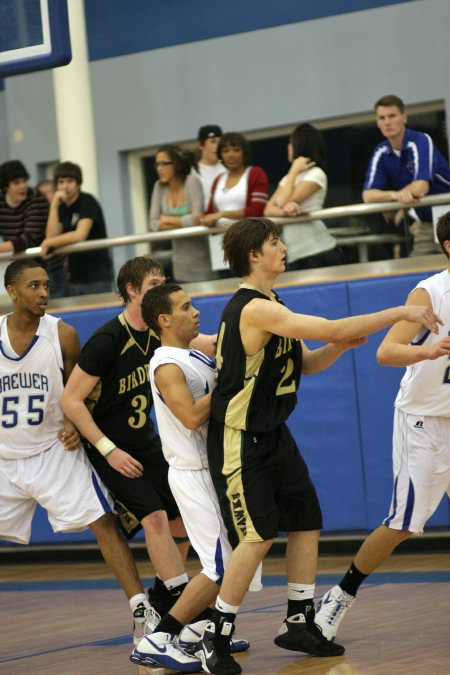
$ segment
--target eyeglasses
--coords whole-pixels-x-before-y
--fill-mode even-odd
[[[157,169],[161,167],[165,167],[173,164],[173,162],[171,161],[161,161],[159,162],[155,162],[155,168]]]

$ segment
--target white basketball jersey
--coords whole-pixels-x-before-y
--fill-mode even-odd
[[[57,439],[57,434],[63,424],[63,414],[59,404],[63,389],[63,361],[58,332],[58,319],[47,315],[42,316],[35,336],[26,352],[20,357],[14,352],[9,339],[7,327],[7,316],[0,316],[0,457],[7,459],[17,459],[33,456],[46,450],[54,444]]]
[[[405,412],[425,416],[435,416],[450,417],[450,358],[445,355],[435,360],[425,360],[407,367],[394,406]],[[450,275],[448,271],[444,271],[420,282],[416,287],[426,289],[431,299],[433,309],[440,317],[444,321],[444,325],[439,325],[439,334],[437,335],[424,328],[417,334],[411,344],[420,345],[424,344],[430,345],[442,340],[445,336],[450,335]]]
[[[155,384],[154,375],[157,368],[164,364],[176,364],[184,373],[187,385],[195,400],[208,393],[214,388],[216,381],[215,361],[197,350],[164,346],[156,349],[150,363],[150,379],[157,422],[164,455],[167,461],[172,468],[196,470],[208,467],[206,450],[207,432],[208,423],[195,430],[188,430],[170,410],[165,403]]]

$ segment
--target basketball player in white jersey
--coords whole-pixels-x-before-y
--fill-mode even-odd
[[[38,503],[47,511],[49,522],[55,532],[74,532],[92,528],[104,558],[113,571],[133,607],[134,599],[138,598],[149,606],[130,549],[117,527],[108,502],[107,492],[96,476],[84,452],[79,447],[79,436],[73,424],[63,416],[60,404],[63,387],[79,355],[79,340],[75,329],[61,320],[46,314],[49,294],[49,280],[46,270],[34,260],[23,258],[9,264],[5,273],[5,286],[13,304],[13,312],[0,318],[0,538],[26,545],[30,539],[33,514]],[[143,626],[138,626],[138,632],[143,633]]]
[[[388,558],[397,546],[414,534],[422,534],[425,523],[435,512],[445,493],[450,494],[450,264],[445,270],[419,282],[406,301],[406,305],[422,305],[435,311],[444,322],[437,335],[417,323],[400,322],[391,328],[378,349],[377,357],[380,364],[406,368],[395,403],[393,442],[394,485],[390,510],[382,525],[372,532],[362,545],[349,569],[341,581],[323,596],[315,620],[329,640],[334,639],[344,615],[353,603],[361,582]],[[450,252],[450,211],[438,220],[437,235],[442,249],[448,259]]]
[[[177,284],[169,284],[153,289],[145,294],[141,308],[144,322],[160,336],[162,346],[156,349],[150,363],[150,379],[156,416],[164,454],[169,466],[169,483],[180,510],[190,540],[200,559],[202,570],[188,584],[181,597],[156,628],[154,633],[143,638],[132,653],[132,661],[144,665],[156,664],[164,667],[183,668],[183,659],[173,662],[177,655],[173,650],[174,643],[192,648],[199,642],[213,609],[204,610],[215,601],[223,575],[226,562],[232,551],[209,472],[206,450],[207,424],[209,418],[211,393],[215,385],[216,377],[215,361],[201,352],[189,347],[199,330],[199,311],[193,307],[190,296]],[[249,647],[246,640],[233,640],[232,651],[241,651]],[[251,588],[258,591],[261,586],[259,569]],[[199,614],[205,618],[182,628]]]

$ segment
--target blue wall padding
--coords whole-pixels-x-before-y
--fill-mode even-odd
[[[321,502],[324,518],[324,530],[331,531],[371,529],[379,525],[388,512],[390,502],[392,477],[391,444],[393,404],[404,368],[378,367],[375,354],[384,332],[370,337],[367,344],[347,352],[331,367],[322,373],[302,377],[298,405],[288,423],[307,462]],[[367,279],[284,288],[278,291],[287,305],[296,312],[324,316],[331,319],[376,311],[390,306],[403,304],[408,294],[425,274],[421,273],[381,278]],[[76,327],[83,343],[95,329],[121,311],[119,306],[60,313],[64,320]],[[230,295],[194,296],[194,303],[201,313],[201,328],[204,333],[216,332],[222,310]],[[34,522],[33,542],[84,540],[93,538],[85,533],[53,536],[43,511],[39,509]],[[436,526],[448,525],[450,518],[449,502],[445,499],[428,524]],[[309,342],[309,348],[320,346]]]

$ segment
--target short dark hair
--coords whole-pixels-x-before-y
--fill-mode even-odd
[[[249,256],[251,252],[260,252],[264,243],[272,236],[275,237],[280,237],[280,228],[271,220],[267,218],[245,218],[231,225],[225,233],[223,239],[222,246],[224,253],[224,260],[229,263],[231,271],[238,277],[247,276],[251,272],[250,265]]]
[[[449,258],[449,252],[445,249],[444,244],[445,241],[450,241],[450,211],[441,216],[438,220],[436,227],[436,231],[438,240],[443,251],[447,258]]]
[[[164,268],[159,261],[149,256],[139,256],[125,262],[120,269],[117,278],[117,282],[118,294],[125,305],[130,299],[126,286],[130,282],[132,286],[137,292],[141,288],[143,281],[147,274],[154,273],[165,276]]]
[[[170,144],[159,146],[156,155],[162,152],[166,153],[169,156],[170,160],[173,164],[174,171],[176,176],[184,181],[191,171],[192,166],[196,168],[196,161],[193,153],[176,145]]]
[[[26,168],[22,162],[18,160],[10,160],[5,162],[0,165],[0,188],[2,191],[6,191],[11,181],[21,178],[28,180],[30,176]]]
[[[391,94],[381,97],[375,104],[374,108],[376,111],[379,106],[387,107],[392,106],[397,107],[401,113],[405,113],[405,107],[404,103],[398,96]]]
[[[160,335],[161,329],[158,322],[158,317],[162,314],[172,314],[172,303],[170,298],[171,294],[182,290],[181,286],[175,283],[171,283],[152,288],[147,291],[143,297],[141,307],[142,318],[149,328],[153,330],[158,335]]]
[[[326,159],[325,142],[322,133],[316,128],[309,123],[301,123],[295,128],[290,137],[290,141],[292,145],[294,159],[301,156],[308,157],[319,167],[326,172]]]
[[[29,258],[19,258],[19,259],[12,261],[7,267],[5,271],[4,278],[4,285],[6,289],[9,286],[15,285],[22,275],[25,269],[36,268],[40,268],[45,269],[43,266],[33,259]]]
[[[220,140],[217,149],[217,155],[220,160],[222,160],[222,152],[225,147],[230,146],[238,147],[242,150],[244,165],[249,166],[252,160],[252,153],[250,143],[242,134],[235,132],[228,132],[223,135]]]
[[[57,165],[54,170],[54,176],[55,184],[59,178],[74,178],[78,185],[82,185],[82,171],[79,165],[68,161],[62,162]]]

